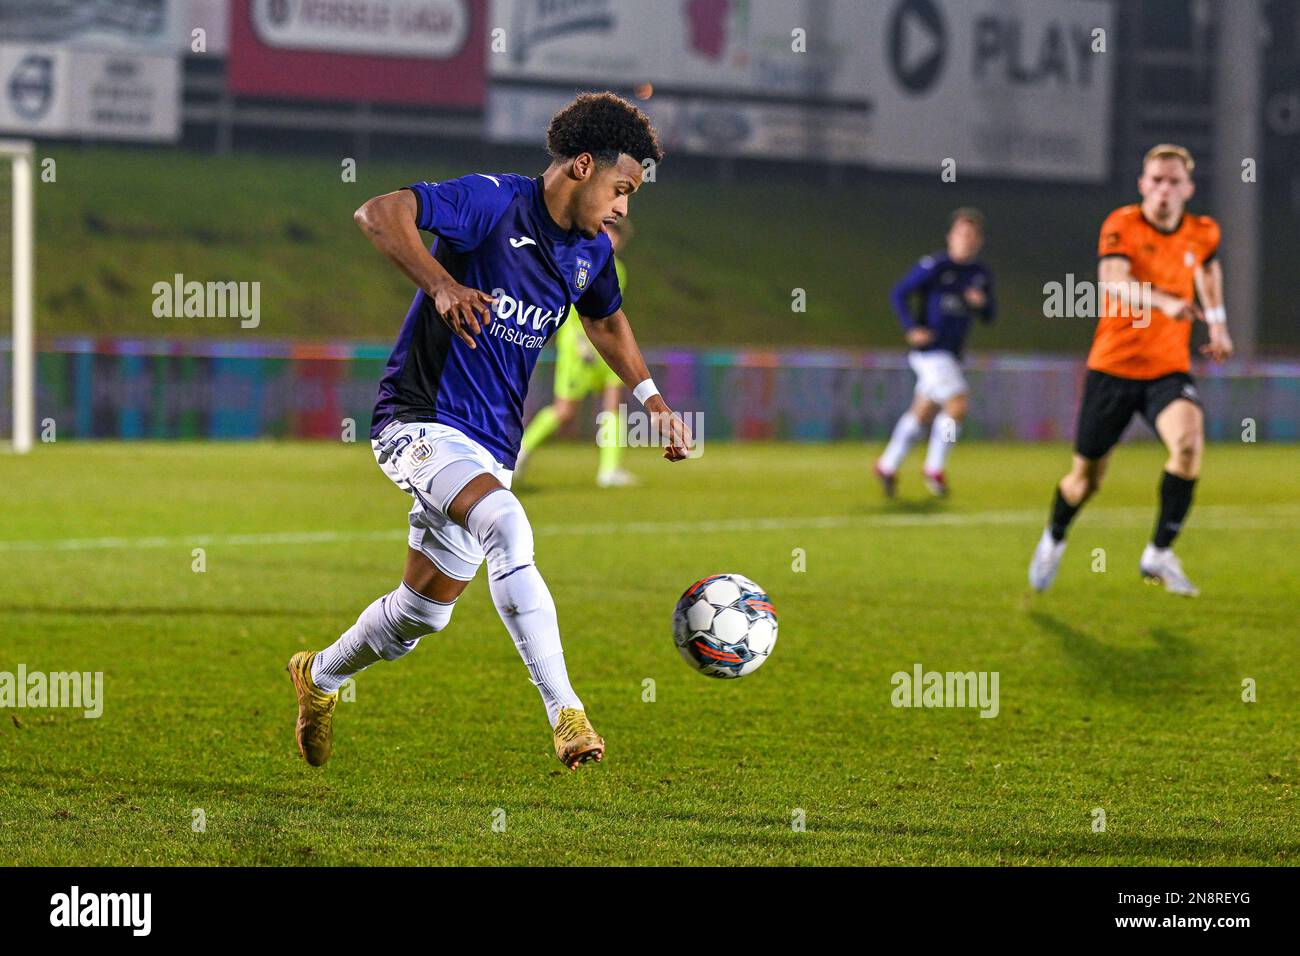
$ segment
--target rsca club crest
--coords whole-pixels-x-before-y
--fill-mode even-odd
[[[580,257],[577,260],[577,267],[575,275],[575,287],[580,291],[585,289],[588,283],[592,265],[591,261]]]

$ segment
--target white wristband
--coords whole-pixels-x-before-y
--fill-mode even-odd
[[[659,392],[652,379],[648,378],[635,387],[633,391],[633,395],[643,406],[649,398],[659,394]]]
[[[1224,306],[1219,306],[1204,310],[1204,314],[1207,324],[1222,324],[1226,323],[1226,311]]]

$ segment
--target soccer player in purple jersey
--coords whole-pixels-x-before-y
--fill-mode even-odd
[[[908,362],[918,378],[912,405],[897,422],[888,445],[873,469],[887,497],[895,496],[898,469],[911,447],[931,428],[928,449],[923,468],[924,482],[933,496],[947,496],[946,461],[968,409],[968,387],[960,366],[963,348],[973,317],[990,323],[995,315],[991,270],[978,258],[983,244],[983,217],[976,209],[965,207],[953,212],[944,251],[923,257],[895,287],[890,298],[911,349]]]
[[[605,741],[594,730],[567,676],[554,602],[534,562],[534,539],[528,518],[509,485],[519,448],[525,393],[540,351],[574,305],[590,343],[648,411],[672,462],[689,456],[691,433],[658,394],[624,312],[607,229],[627,214],[629,198],[641,185],[645,163],[663,158],[655,131],[641,110],[612,93],[583,94],[554,116],[546,133],[551,165],[536,179],[514,174],[475,174],[438,183],[423,182],[371,199],[358,209],[354,219],[371,242],[418,287],[382,379],[371,428],[372,447],[382,471],[413,499],[404,576],[396,589],[374,601],[339,639],[320,652],[299,651],[288,664],[300,705],[295,735],[307,763],[320,766],[332,753],[332,717],[340,686],[348,677],[381,660],[393,661],[412,651],[423,636],[446,629],[457,599],[486,559],[491,597],[546,707],[558,759],[571,769],[605,756]],[[418,231],[432,231],[436,240],[427,251]]]

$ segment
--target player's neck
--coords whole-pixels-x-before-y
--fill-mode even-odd
[[[1145,203],[1141,207],[1144,218],[1162,232],[1171,232],[1175,230],[1185,214],[1183,209],[1172,210],[1164,215],[1159,215],[1158,208],[1149,208]]]
[[[563,167],[553,163],[542,175],[543,204],[554,222],[561,229],[570,232],[573,228],[573,220],[568,210],[569,191],[566,187],[568,182]]]

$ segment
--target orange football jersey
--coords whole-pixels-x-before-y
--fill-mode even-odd
[[[1220,227],[1211,217],[1186,214],[1172,232],[1162,232],[1144,216],[1139,204],[1121,207],[1109,215],[1101,228],[1098,257],[1121,256],[1128,259],[1134,283],[1149,283],[1153,288],[1191,302],[1195,296],[1194,276],[1196,268],[1212,260],[1220,242]],[[1088,368],[1131,379],[1151,379],[1190,369],[1190,340],[1192,321],[1176,321],[1154,306],[1148,316],[1137,305],[1124,315],[1122,304],[1102,295],[1101,315],[1087,362]]]

